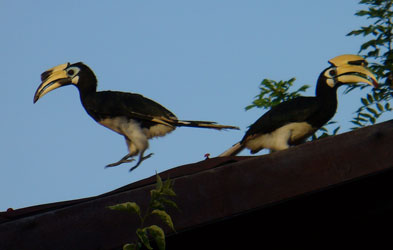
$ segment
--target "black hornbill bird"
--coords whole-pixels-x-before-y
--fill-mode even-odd
[[[178,120],[174,114],[159,104],[139,94],[114,91],[103,91],[97,92],[97,80],[95,75],[89,67],[81,62],[73,64],[67,63],[59,65],[48,70],[41,74],[41,83],[34,95],[34,103],[47,93],[57,88],[68,85],[75,85],[79,91],[81,103],[87,112],[95,121],[108,128],[124,136],[128,147],[129,153],[122,158],[117,162],[107,165],[107,167],[111,167],[134,160],[133,157],[139,154],[139,159],[136,165],[129,170],[131,171],[141,164],[142,161],[150,157],[152,154],[144,156],[144,152],[148,147],[148,139],[155,137],[162,136],[172,131],[178,126],[195,127],[218,129],[238,129],[237,127],[224,125],[219,125],[214,122],[200,121],[186,121]]]
[[[220,155],[221,157],[235,155],[245,148],[249,148],[253,155],[264,148],[276,151],[287,149],[289,146],[299,144],[303,142],[332,118],[336,112],[337,106],[337,90],[341,85],[361,82],[369,84],[376,87],[378,86],[375,76],[366,68],[367,64],[365,59],[356,55],[340,55],[328,61],[332,65],[324,70],[319,76],[316,88],[316,97],[298,97],[288,101],[280,103],[272,108],[261,117],[253,124],[249,128],[242,140]]]

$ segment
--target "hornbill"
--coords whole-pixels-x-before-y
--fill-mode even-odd
[[[320,75],[317,82],[315,97],[298,97],[274,106],[254,123],[249,128],[241,140],[226,151],[219,155],[220,157],[227,156],[236,155],[245,148],[250,149],[251,153],[254,154],[265,148],[273,151],[277,151],[286,149],[290,146],[299,144],[303,142],[332,118],[336,112],[337,106],[337,90],[341,85],[362,82],[377,87],[378,85],[375,76],[366,68],[367,64],[366,60],[360,56],[347,54],[341,55],[329,60],[331,66],[325,69]]]
[[[86,65],[81,62],[72,64],[67,63],[56,66],[48,70],[41,74],[41,83],[34,95],[34,104],[47,93],[57,88],[68,85],[75,85],[79,91],[81,103],[89,115],[98,123],[124,136],[128,149],[129,153],[118,161],[105,167],[112,167],[124,163],[133,161],[133,157],[139,154],[139,159],[136,165],[129,170],[131,171],[140,165],[142,161],[150,157],[152,154],[144,156],[144,152],[148,147],[148,139],[155,137],[162,136],[172,131],[177,127],[183,126],[190,127],[196,127],[218,129],[238,129],[237,127],[224,125],[219,125],[214,122],[202,121],[192,121],[178,120],[174,114],[158,103],[139,94],[114,91],[103,91],[97,92],[97,78],[91,69]]]

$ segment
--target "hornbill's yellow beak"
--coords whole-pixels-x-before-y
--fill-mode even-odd
[[[345,84],[350,83],[357,83],[362,82],[378,88],[378,83],[375,76],[367,67],[367,62],[362,56],[354,55],[347,54],[345,55],[340,55],[328,61],[333,67],[333,71],[330,71],[330,75],[334,81],[333,85],[337,83],[337,82]]]
[[[36,91],[34,97],[34,103],[35,103],[43,96],[47,93],[57,88],[67,85],[72,84],[72,78],[68,75],[66,70],[70,65],[70,63],[66,63],[54,67],[48,70],[41,74],[41,80],[42,82]]]

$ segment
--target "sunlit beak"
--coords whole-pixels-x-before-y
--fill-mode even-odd
[[[68,77],[66,72],[65,69],[70,65],[69,63],[65,63],[54,67],[48,70],[41,74],[41,78],[42,82],[38,88],[37,89],[34,96],[34,103],[35,103],[43,96],[49,92],[60,87],[71,84],[72,79]]]
[[[329,63],[336,67],[337,72],[336,81],[346,84],[353,83],[358,83],[360,82],[368,84],[375,87],[378,87],[378,83],[375,76],[367,67],[367,61],[362,57],[358,55],[344,54],[345,55],[340,55],[329,60]]]
[[[341,66],[336,68],[337,72],[337,75],[336,80],[342,83],[358,83],[360,82],[368,84],[377,88],[378,87],[378,83],[374,74],[366,68],[362,66],[358,65],[344,65],[346,66]]]

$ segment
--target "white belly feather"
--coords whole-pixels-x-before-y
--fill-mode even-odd
[[[148,139],[155,137],[162,136],[174,130],[174,127],[170,127],[162,124],[158,124],[154,125],[149,128],[141,128],[140,123],[132,119],[129,119],[125,117],[118,117],[114,118],[109,118],[99,121],[100,124],[120,134],[125,136],[126,140],[129,150],[130,154],[135,154],[148,148]]]
[[[298,122],[296,123],[290,123],[273,131],[273,132],[257,136],[245,142],[245,146],[251,150],[256,152],[264,148],[275,150],[281,150],[289,148],[289,142],[293,142],[303,138],[303,137],[311,135],[315,131],[309,123],[303,122]]]
[[[141,130],[140,123],[132,119],[128,119],[124,117],[117,117],[115,118],[109,118],[99,121],[100,124],[120,134],[125,135],[130,135],[136,132],[142,133],[149,139],[153,137],[163,136],[168,133],[174,130],[174,127],[170,127],[162,124],[158,124],[154,125],[149,128],[142,128]],[[131,136],[128,138],[132,139]]]

